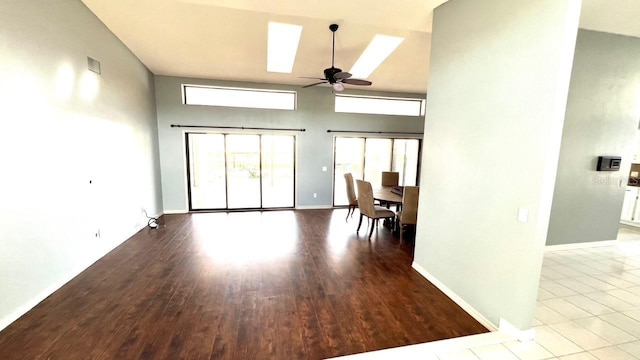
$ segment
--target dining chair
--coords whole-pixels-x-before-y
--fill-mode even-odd
[[[346,184],[346,190],[349,204],[348,205],[348,211],[346,221],[350,215],[352,216],[355,210],[358,206],[357,198],[355,192],[353,180],[353,177],[351,173],[345,173],[344,176]]]
[[[417,221],[418,202],[419,194],[419,186],[405,186],[403,193],[402,206],[401,210],[397,212],[396,216],[398,229],[400,233],[400,240],[402,241],[404,231],[406,226],[411,226],[415,232]]]
[[[383,171],[381,175],[381,185],[384,186],[398,186],[399,182],[399,172],[389,172]]]
[[[370,226],[370,230],[368,238],[371,238],[374,228],[378,226],[379,219],[387,219],[385,218],[393,219],[396,214],[392,211],[384,207],[374,205],[373,191],[372,188],[371,183],[361,180],[356,180],[358,192],[357,200],[360,213],[359,223],[357,230],[358,233],[362,223],[363,216],[365,216],[372,220],[369,225]]]

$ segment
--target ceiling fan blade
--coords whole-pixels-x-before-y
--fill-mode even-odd
[[[308,77],[299,77],[297,78],[307,79],[320,80],[329,81],[325,78],[309,77]]]
[[[328,83],[328,81],[321,81],[323,82],[319,82],[303,86],[302,88],[306,88],[322,84]]]
[[[335,80],[343,79],[347,79],[351,77],[353,75],[348,72],[339,72],[335,74],[334,77]]]
[[[354,85],[367,86],[372,85],[372,82],[367,80],[358,79],[346,78],[348,79],[343,79],[342,82],[347,84]]]

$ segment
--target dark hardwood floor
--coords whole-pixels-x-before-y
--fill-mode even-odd
[[[142,230],[42,302],[0,333],[0,359],[317,359],[487,332],[484,328],[411,268],[413,241],[402,243],[382,226],[368,241],[365,228],[356,235],[357,215],[345,223],[346,209],[228,213],[205,213],[163,216],[166,227]]]

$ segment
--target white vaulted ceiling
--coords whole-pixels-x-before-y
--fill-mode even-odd
[[[433,9],[448,0],[278,0],[274,1],[254,0],[82,0],[131,51],[155,74],[213,79],[304,85],[314,81],[302,77],[323,77],[322,71],[331,65],[331,33],[328,27],[332,22],[341,25],[336,34],[335,66],[348,71],[376,34],[404,37],[404,41],[368,79],[374,83],[369,89],[388,91],[426,93],[429,70],[430,36]],[[640,0],[584,0],[581,28],[640,37]],[[292,74],[267,73],[267,29],[269,21],[301,25],[303,28]]]

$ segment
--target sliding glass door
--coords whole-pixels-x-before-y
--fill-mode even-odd
[[[399,172],[399,184],[406,186],[417,186],[419,153],[419,141],[414,139],[394,139],[393,144],[393,159],[391,171]]]
[[[365,140],[364,169],[364,177],[354,175],[354,179],[363,179],[374,184],[381,184],[381,172],[391,170],[391,164],[393,144],[392,139],[370,138]]]
[[[294,206],[294,182],[295,138],[291,135],[227,134],[187,133],[186,138],[187,147],[189,191],[189,210],[280,208]]]
[[[294,136],[277,136],[263,136],[261,152],[262,160],[262,207],[267,208],[292,207],[294,204],[295,168],[293,147],[295,147]]]
[[[420,152],[420,140],[413,139],[374,138],[354,137],[335,137],[334,172],[334,206],[348,205],[344,173],[352,173],[354,179],[363,179],[372,183],[373,187],[381,185],[381,172],[386,171],[394,171],[399,172],[399,186],[413,186],[417,184],[419,150]]]
[[[362,179],[362,175],[364,171],[365,138],[353,138],[339,137],[335,139],[334,164],[334,205],[347,205],[348,201],[344,176],[345,173],[352,173],[355,179]]]
[[[260,135],[226,135],[227,193],[227,207],[230,209],[257,208],[261,208],[260,145]]]
[[[220,134],[187,134],[189,163],[188,167],[190,206],[191,209],[222,209],[227,207],[226,198],[226,181],[225,136]]]

